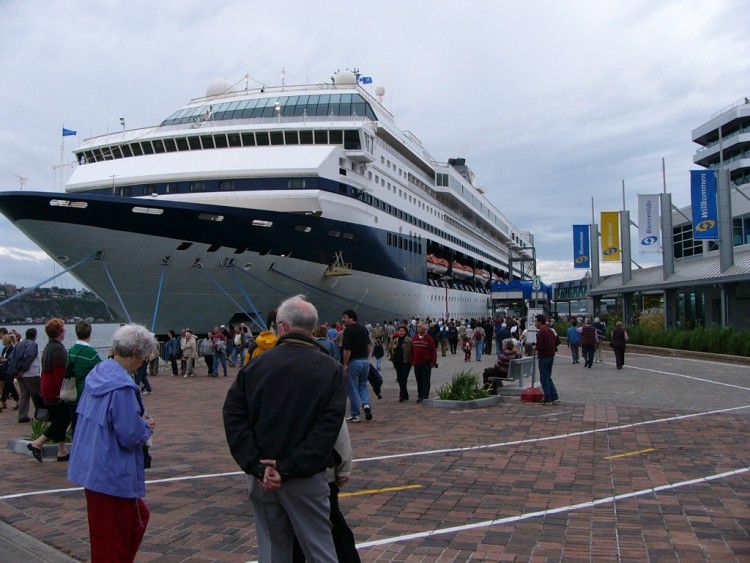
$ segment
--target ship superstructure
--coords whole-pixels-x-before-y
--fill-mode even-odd
[[[486,197],[463,158],[435,161],[416,136],[398,128],[391,113],[380,103],[384,91],[376,88],[374,97],[360,85],[358,73],[343,71],[326,84],[237,89],[223,80],[154,127],[117,132],[85,140],[75,151],[77,165],[63,193],[13,192],[0,195],[0,210],[62,266],[77,264],[72,273],[126,318],[152,326],[157,333],[187,325],[200,332],[232,318],[249,317],[255,326],[262,326],[265,313],[287,295],[304,293],[319,307],[322,321],[338,319],[343,308],[354,308],[371,321],[415,316],[466,318],[489,315],[491,280],[529,277],[523,266],[533,259],[533,236],[516,228]]]

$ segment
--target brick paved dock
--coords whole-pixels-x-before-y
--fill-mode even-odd
[[[750,367],[717,362],[627,354],[625,369],[616,371],[611,352],[590,370],[573,364],[562,347],[552,373],[563,402],[550,407],[520,402],[517,396],[506,396],[503,403],[482,410],[450,410],[398,402],[394,369],[384,367],[384,398],[373,403],[374,420],[350,425],[355,460],[353,478],[342,492],[341,505],[355,533],[363,561],[750,561]],[[151,377],[154,393],[145,400],[158,425],[153,447],[154,467],[147,472],[147,502],[153,515],[137,561],[253,561],[257,557],[252,511],[246,499],[245,481],[227,451],[221,420],[221,405],[236,370],[227,378]],[[0,454],[0,469],[5,477],[0,492],[0,519],[10,527],[0,536],[0,561],[18,561],[24,552],[44,561],[87,560],[89,551],[84,497],[65,477],[66,465],[49,458],[42,463],[4,449]],[[448,356],[433,375],[433,389],[448,380],[455,371],[471,366],[477,373],[494,362],[492,356],[465,365],[461,356]],[[29,426],[16,423],[15,411],[0,413],[0,439],[5,443],[28,434]],[[34,550],[39,539],[49,548]],[[412,373],[409,387],[417,392]]]

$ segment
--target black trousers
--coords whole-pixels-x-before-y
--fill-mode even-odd
[[[334,483],[329,482],[330,494],[329,493],[331,531],[336,552],[339,563],[360,563],[360,559],[355,546],[355,539],[353,533],[349,527],[340,508],[338,499],[339,487]],[[293,548],[293,563],[302,563],[306,560],[303,552],[295,537]]]
[[[54,404],[47,404],[45,405],[49,412],[50,423],[49,427],[45,430],[44,435],[50,440],[58,442],[65,442],[68,427],[70,424],[70,413],[69,406],[65,403],[58,403]]]

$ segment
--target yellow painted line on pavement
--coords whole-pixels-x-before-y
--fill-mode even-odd
[[[605,460],[609,460],[623,457],[637,455],[649,452],[656,451],[655,447],[631,452],[629,452],[615,455],[604,457]]]
[[[411,489],[422,488],[422,485],[408,485],[406,486],[394,487],[390,487],[375,489],[365,490],[347,493],[340,493],[338,497],[347,497],[363,495],[374,494],[386,492],[391,492],[404,490]]]

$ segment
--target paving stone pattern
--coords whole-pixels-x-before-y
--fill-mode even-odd
[[[610,350],[591,370],[572,363],[565,349],[561,347],[552,374],[563,402],[551,407],[521,402],[518,397],[506,396],[502,404],[482,409],[454,410],[424,407],[412,401],[399,403],[394,369],[384,363],[384,398],[373,403],[374,420],[350,425],[356,463],[351,481],[342,492],[341,505],[360,545],[362,561],[750,561],[750,471],[654,492],[649,489],[750,468],[750,370],[749,366],[628,354],[626,368],[616,371]],[[147,471],[147,500],[152,517],[137,561],[254,561],[257,556],[252,510],[247,500],[245,479],[228,453],[221,420],[221,406],[236,369],[226,378],[151,377],[154,392],[145,401],[158,426],[153,449],[154,467]],[[41,464],[26,456],[2,450],[0,464],[5,483],[0,491],[0,519],[20,532],[40,540],[60,553],[83,561],[90,557],[84,495],[78,490],[9,498],[5,495],[72,488],[65,476],[66,464],[48,458]],[[494,361],[493,355],[467,365],[459,355],[440,359],[440,368],[433,374],[433,388],[449,380],[455,371],[470,367],[478,373]],[[4,442],[27,435],[30,426],[17,423],[14,411],[0,413],[0,437]],[[646,491],[614,501],[610,497]],[[416,384],[411,374],[410,387],[416,398]],[[399,539],[408,534],[423,534],[413,539]],[[737,410],[700,414],[730,408]]]

